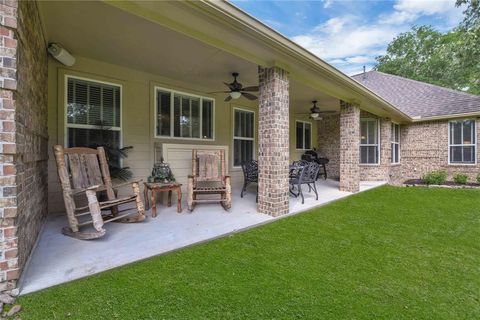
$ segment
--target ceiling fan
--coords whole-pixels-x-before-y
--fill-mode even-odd
[[[317,105],[317,101],[316,100],[312,101],[313,105],[311,109],[310,107],[310,113],[306,113],[302,115],[307,115],[313,119],[316,120],[322,120],[322,115],[329,115],[337,113],[338,112],[333,110],[329,110],[321,111],[320,109]]]
[[[258,86],[253,86],[243,87],[243,85],[237,81],[237,77],[239,76],[239,73],[236,72],[232,73],[234,80],[230,83],[223,82],[230,89],[229,91],[225,91],[209,92],[209,94],[220,93],[227,93],[229,94],[225,99],[224,101],[227,102],[233,99],[238,99],[242,96],[250,100],[256,100],[257,96],[247,92],[256,92],[260,89],[259,88]]]

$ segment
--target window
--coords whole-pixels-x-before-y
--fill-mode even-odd
[[[400,125],[398,124],[392,123],[391,126],[391,163],[396,164],[400,163]]]
[[[186,138],[191,139],[213,139],[213,111],[214,103],[212,99],[196,96],[186,94],[157,88],[156,93],[156,136],[161,137]]]
[[[121,146],[121,86],[70,77],[67,78],[66,130],[68,147],[84,147],[109,146],[116,148]]]
[[[361,133],[360,146],[360,164],[379,164],[379,148],[378,125],[378,120],[369,118],[362,118],[360,121],[360,129]]]
[[[476,133],[475,120],[469,119],[467,120],[454,120],[449,122],[449,163],[454,164],[476,164]]]
[[[300,121],[296,121],[296,149],[303,149],[301,150],[311,149],[312,124],[309,122]]]
[[[234,109],[234,127],[233,140],[234,144],[233,149],[234,166],[236,167],[241,165],[242,163],[253,159],[254,157],[255,128],[254,123],[255,119],[254,112],[240,109]]]

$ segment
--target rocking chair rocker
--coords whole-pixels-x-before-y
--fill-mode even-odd
[[[86,148],[64,148],[60,145],[55,145],[54,150],[58,173],[61,184],[69,225],[62,229],[62,234],[83,240],[95,239],[104,236],[106,231],[103,227],[104,223],[115,221],[120,222],[139,222],[145,219],[143,203],[140,196],[139,181],[128,182],[113,186],[110,175],[104,148],[100,146],[96,149]],[[126,185],[132,185],[134,195],[117,197],[114,190]],[[85,195],[88,201],[88,206],[76,207],[75,196]],[[108,199],[107,201],[99,201],[96,193],[100,191],[105,191]],[[119,210],[118,206],[134,202],[136,207]],[[94,231],[80,231],[80,228],[87,225],[93,225]],[[80,222],[78,217],[91,216],[90,220]],[[108,209],[108,213],[101,211]]]

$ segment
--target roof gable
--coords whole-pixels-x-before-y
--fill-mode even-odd
[[[377,71],[370,71],[352,76],[352,78],[374,92],[400,110],[413,118],[423,118],[427,117],[444,116],[476,112],[480,112],[480,96],[470,94],[410,79],[384,73]]]

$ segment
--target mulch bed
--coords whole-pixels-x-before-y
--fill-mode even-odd
[[[456,183],[453,181],[446,181],[444,184],[440,185],[429,185],[425,183],[422,179],[411,179],[406,181],[405,180],[404,185],[408,187],[425,187],[446,188],[480,188],[480,184],[471,182],[464,184],[460,184]]]

